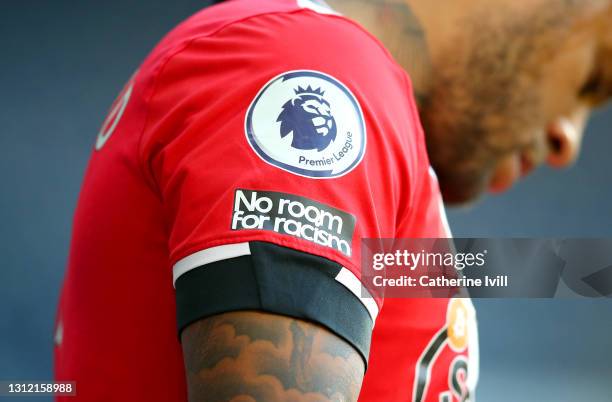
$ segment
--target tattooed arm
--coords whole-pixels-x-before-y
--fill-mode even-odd
[[[312,323],[284,316],[258,312],[244,311],[223,314],[207,318],[188,326],[182,333],[182,341],[190,402],[293,402],[356,401],[359,393],[365,370],[363,360],[360,355],[350,344],[324,328]]]

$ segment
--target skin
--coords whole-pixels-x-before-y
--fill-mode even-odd
[[[565,167],[576,161],[586,123],[591,111],[612,96],[612,0],[328,0],[333,8],[360,23],[381,40],[412,79],[421,119],[425,129],[430,159],[438,175],[445,200],[452,203],[469,203],[486,191],[498,192],[508,189],[518,179],[546,161],[553,167]],[[353,347],[326,329],[315,324],[283,316],[246,311],[223,314],[196,322],[182,332],[182,342],[190,401],[272,402],[281,401],[356,401],[364,374],[364,362]]]
[[[324,328],[312,323],[283,316],[251,311],[221,314],[192,324],[182,332],[182,341],[187,377],[189,401],[224,402],[252,402],[256,401],[277,402],[335,402],[356,401],[358,396],[365,369],[363,359],[352,346]]]
[[[475,200],[487,190],[496,193],[509,189],[515,181],[545,162],[556,168],[568,167],[577,159],[587,120],[592,110],[607,101],[612,92],[612,0],[534,0],[526,1],[498,0],[329,0],[334,8],[359,22],[380,39],[413,79],[421,119],[425,130],[431,162],[439,177],[442,192],[447,203],[467,203]]]

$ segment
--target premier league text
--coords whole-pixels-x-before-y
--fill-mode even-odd
[[[332,157],[323,158],[317,159],[309,159],[302,155],[299,156],[298,163],[310,166],[325,166],[332,165],[337,162],[341,161],[349,152],[354,149],[352,133],[348,132],[346,136],[347,138],[343,147],[338,151],[333,153]]]

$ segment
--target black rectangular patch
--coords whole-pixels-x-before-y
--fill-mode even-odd
[[[351,256],[352,250],[352,241],[356,220],[354,216],[348,213],[332,207],[307,198],[291,194],[267,191],[257,191],[242,189],[236,189],[235,193],[231,225],[232,230],[266,230],[295,237],[338,250],[347,256]]]

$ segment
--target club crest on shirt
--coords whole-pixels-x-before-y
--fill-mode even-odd
[[[336,79],[326,74],[315,71],[300,70],[283,73],[269,81],[258,93],[247,111],[245,123],[246,138],[256,154],[266,162],[283,170],[302,176],[317,178],[333,178],[345,175],[358,166],[364,156],[366,145],[366,129],[361,108],[356,98],[346,86]]]
[[[455,298],[449,300],[446,316],[446,323],[430,340],[418,360],[415,369],[412,402],[422,402],[430,400],[435,400],[441,402],[469,402],[474,400],[474,390],[478,376],[478,354],[476,321],[474,308],[470,299]],[[433,379],[442,373],[447,379],[448,389],[431,389]]]

